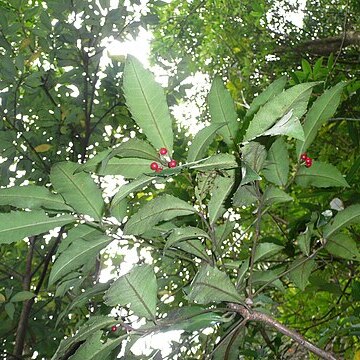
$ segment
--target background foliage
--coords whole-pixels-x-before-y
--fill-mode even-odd
[[[287,2],[176,1],[148,3],[151,11],[138,14],[138,2],[111,8],[110,1],[11,1],[0,1],[0,69],[1,127],[0,252],[1,350],[6,358],[30,358],[36,351],[39,357],[57,359],[113,359],[121,349],[126,359],[136,358],[129,350],[136,340],[150,333],[183,330],[180,341],[174,344],[169,359],[184,358],[244,359],[310,358],[291,328],[325,351],[323,358],[354,358],[358,345],[360,283],[358,268],[359,214],[359,84],[358,34],[359,6],[357,2],[306,2],[304,26],[299,30],[286,16],[297,7]],[[198,70],[209,73],[213,79],[202,119],[211,122],[193,138],[188,138],[169,113],[167,103],[181,102],[187,85],[181,80]],[[151,73],[130,55],[125,63],[102,59],[108,41],[138,34],[141,25],[154,29],[153,59],[171,70],[167,98]],[[108,244],[124,251],[135,251],[139,264],[124,274],[122,255],[103,250]],[[179,164],[174,170],[166,168],[167,158],[159,156],[158,149],[164,145]],[[116,281],[99,282],[99,274],[112,265]],[[313,159],[313,166],[307,169],[298,159],[305,150]],[[148,168],[152,161],[161,162],[166,169],[157,175]],[[277,320],[293,332],[293,342],[279,330]],[[117,182],[116,190],[109,194],[109,177]],[[145,357],[161,358],[159,350],[154,350]]]

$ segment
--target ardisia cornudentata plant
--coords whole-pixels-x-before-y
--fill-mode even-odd
[[[285,76],[278,79],[252,101],[245,116],[240,116],[221,78],[214,78],[207,100],[207,125],[191,139],[174,136],[174,127],[163,89],[135,57],[128,56],[123,73],[123,90],[128,110],[141,133],[101,152],[82,164],[69,161],[59,162],[51,167],[49,186],[18,186],[0,190],[0,202],[19,209],[0,215],[0,243],[8,244],[45,233],[56,227],[58,231],[54,245],[58,249],[48,279],[49,286],[57,284],[56,297],[62,297],[75,289],[84,289],[55,320],[59,326],[76,314],[81,306],[88,303],[88,319],[82,319],[77,332],[61,342],[52,360],[114,359],[121,351],[125,359],[161,358],[158,348],[137,358],[131,351],[132,346],[140,337],[173,330],[183,331],[179,342],[174,342],[168,359],[246,359],[265,358],[271,359],[290,358],[299,345],[303,360],[311,353],[323,359],[336,359],[337,339],[321,341],[326,334],[310,335],[315,341],[306,340],[306,331],[288,326],[281,313],[289,295],[309,291],[309,296],[325,287],[329,272],[336,272],[338,263],[356,264],[360,257],[355,238],[360,216],[360,204],[338,205],[349,199],[346,191],[352,187],[335,166],[316,157],[312,145],[321,126],[335,113],[347,84],[342,82],[324,91],[322,82],[307,82],[289,86]],[[113,241],[138,251],[139,261],[130,271],[106,283],[96,281],[85,287],[83,281],[92,273],[94,261],[104,256],[102,251]],[[126,180],[106,202],[99,185],[105,175],[122,175]],[[313,189],[323,191],[323,202],[311,205]],[[298,319],[312,311],[304,304]],[[35,290],[30,297],[39,295]]]

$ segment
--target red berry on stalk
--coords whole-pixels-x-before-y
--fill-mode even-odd
[[[307,157],[305,161],[305,166],[308,168],[312,166],[312,159],[308,157]]]
[[[163,169],[163,167],[158,167],[155,171],[158,173],[160,173]]]
[[[168,151],[167,150],[166,148],[160,148],[159,152],[161,156],[162,155],[166,155]]]
[[[113,332],[117,331],[117,325],[116,327],[115,325],[111,327],[111,331]]]
[[[306,161],[307,157],[308,158],[306,153],[303,153],[302,155],[301,153],[300,160],[305,161]]]
[[[159,167],[158,163],[154,162],[153,161],[150,165],[150,168],[155,171],[157,171]]]
[[[177,166],[177,162],[173,159],[168,163],[168,167],[171,168],[175,168]]]

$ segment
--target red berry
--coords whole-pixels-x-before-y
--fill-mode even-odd
[[[157,171],[159,167],[158,163],[154,162],[153,161],[150,165],[150,168],[155,171]]]
[[[162,155],[166,155],[168,151],[167,150],[166,148],[161,148],[159,151],[160,154]]]
[[[304,154],[301,154],[300,158],[302,161],[306,161],[307,157],[308,158],[306,153],[302,153]]]
[[[117,331],[117,325],[116,327],[115,325],[111,327],[111,331],[113,332]]]
[[[168,163],[168,167],[171,168],[175,168],[177,166],[177,162],[173,159]]]
[[[163,167],[158,167],[155,171],[158,173],[160,173],[163,169]]]
[[[308,168],[312,166],[312,159],[308,157],[307,157],[305,161],[305,166]]]

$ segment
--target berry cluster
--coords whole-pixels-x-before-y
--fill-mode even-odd
[[[309,168],[311,167],[313,162],[312,158],[308,157],[306,153],[302,153],[304,154],[301,154],[300,159],[303,163],[304,162],[306,167]]]
[[[159,151],[160,156],[162,161],[161,164],[159,164],[157,162],[153,162],[150,164],[150,168],[158,173],[160,173],[163,169],[164,168],[160,165],[162,164],[166,164],[167,162],[167,166],[170,168],[174,168],[177,166],[177,162],[173,159],[171,159],[168,155],[167,157],[168,150],[165,148],[161,148]]]

